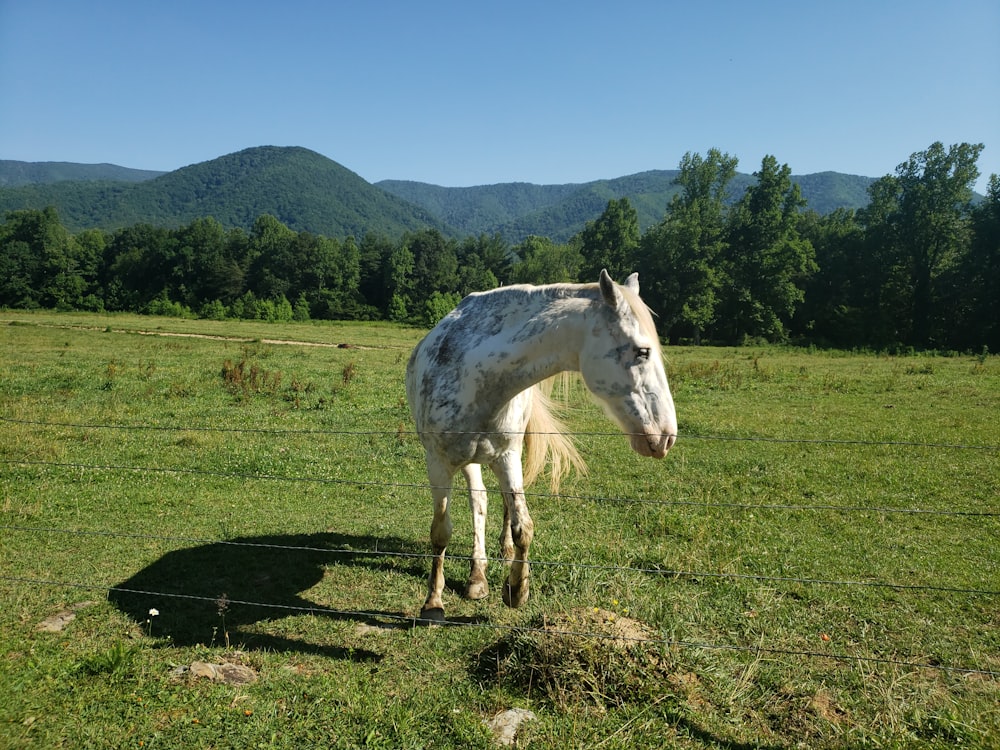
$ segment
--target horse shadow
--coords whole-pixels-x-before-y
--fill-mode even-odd
[[[359,661],[378,661],[381,657],[377,653],[244,630],[255,623],[306,613],[342,620],[350,620],[381,628],[409,627],[411,618],[403,612],[340,612],[334,607],[306,600],[301,594],[320,582],[329,564],[356,565],[424,577],[426,573],[417,557],[401,566],[399,556],[422,552],[405,539],[321,533],[311,534],[243,537],[170,551],[134,575],[110,588],[108,601],[158,638],[168,638],[171,645],[188,646],[210,643],[230,643],[246,650],[288,651],[310,653]],[[398,557],[391,561],[366,551],[374,550]]]

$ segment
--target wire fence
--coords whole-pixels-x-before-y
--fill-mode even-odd
[[[952,586],[909,584],[879,581],[835,580],[789,576],[779,576],[709,571],[696,571],[655,567],[613,565],[563,561],[530,559],[531,566],[612,572],[624,572],[673,578],[739,580],[810,585],[874,588],[908,591],[941,592],[990,597],[1000,596],[1000,590],[978,589]],[[129,539],[140,539],[189,544],[214,544],[238,547],[321,553],[333,557],[339,555],[357,557],[390,557],[407,559],[430,560],[435,556],[430,553],[405,552],[392,550],[372,550],[358,549],[342,550],[304,545],[269,544],[234,540],[148,534],[127,533],[102,530],[87,530],[11,525],[0,525],[0,527],[11,532],[81,536],[96,536]],[[449,560],[471,562],[473,556],[450,554]],[[501,558],[488,556],[480,559],[493,564],[510,562]]]
[[[19,419],[0,415],[0,421],[15,424],[35,426],[136,431],[244,433],[248,434],[381,436],[386,434],[384,430],[360,431],[356,430],[337,430],[326,428],[259,428],[180,425],[157,425],[60,422]],[[694,434],[685,432],[684,439],[785,444],[830,445],[879,447],[911,447],[982,451],[1000,451],[1000,445],[944,443],[913,441],[818,438],[779,438],[763,436],[737,436]],[[575,431],[568,434],[572,437],[614,437],[623,433],[607,431]],[[417,437],[418,432],[411,430],[397,430],[392,433],[397,436],[408,435]],[[443,431],[439,434],[459,435],[480,434],[460,431]]]
[[[758,655],[806,657],[840,662],[892,666],[995,678],[1000,678],[1000,672],[992,670],[939,664],[892,658],[799,649],[782,649],[760,645],[746,646],[677,639],[633,636],[577,629],[572,630],[561,628],[557,630],[519,625],[510,625],[473,621],[436,621],[430,623],[419,618],[391,613],[360,610],[344,610],[318,606],[299,606],[226,598],[226,604],[261,608],[298,614],[320,615],[361,620],[394,621],[399,627],[416,627],[431,624],[439,626],[472,628],[570,638],[583,638],[655,645],[673,649],[679,648],[712,651],[740,652]],[[219,598],[178,593],[151,591],[112,586],[11,576],[0,576],[0,580],[28,585],[158,596],[218,605]]]
[[[657,566],[625,566],[551,560],[530,560],[533,566],[636,574],[671,578],[708,579],[837,587],[859,587],[911,592],[930,592],[969,597],[998,597],[1000,590],[943,585],[928,585],[870,580],[844,580],[666,568]],[[902,508],[820,503],[797,505],[610,497],[590,495],[557,495],[561,498],[594,502],[786,512],[827,512],[981,518],[1000,518],[1000,511],[981,509]],[[179,474],[241,480],[348,485],[363,488],[403,488],[430,491],[430,484],[415,482],[380,482],[313,476],[267,474],[204,469],[86,463],[22,458],[3,458],[1,464],[72,470]],[[112,538],[155,540],[173,545],[226,545],[364,557],[430,559],[432,554],[379,549],[338,550],[322,547],[264,544],[247,541],[133,533],[102,529],[83,529],[7,524],[0,527],[10,533],[45,535],[98,536]],[[854,654],[711,643],[665,638],[635,638],[639,642],[655,643],[666,647],[739,652],[777,656],[793,656],[918,669],[1000,678],[996,670]],[[38,428],[171,432],[210,432],[278,435],[334,435],[358,437],[385,436],[387,432],[312,428],[294,429],[60,422],[20,419],[0,415],[0,422]],[[1000,446],[854,439],[803,439],[685,434],[685,439],[841,446],[944,449],[996,453]],[[1,581],[16,584],[161,596],[187,600],[213,602],[215,598],[179,593],[139,590],[85,582],[41,579],[0,574]],[[277,603],[231,600],[230,603],[291,612],[304,612],[359,619],[390,620],[400,627],[417,625],[420,619],[398,614],[337,609],[318,606],[301,607]],[[444,624],[525,633],[550,631],[532,627],[461,621]],[[620,636],[597,632],[558,630],[560,636],[623,640]],[[616,432],[573,433],[574,437],[620,435]],[[450,555],[450,560],[471,561],[469,556]],[[412,431],[392,431],[392,436],[415,435]],[[527,493],[536,496],[550,496],[546,493]],[[487,562],[504,562],[490,557]]]
[[[1000,511],[959,509],[941,509],[929,508],[805,503],[800,504],[749,503],[676,499],[672,500],[643,498],[613,497],[583,494],[561,493],[557,495],[538,491],[524,491],[527,498],[558,498],[564,500],[670,507],[688,507],[756,511],[817,511],[887,515],[914,515],[980,518],[1000,517]],[[312,476],[270,474],[191,468],[113,464],[90,464],[75,462],[34,459],[0,459],[0,463],[33,466],[64,468],[91,471],[109,471],[198,475],[230,479],[351,486],[365,488],[417,489],[429,491],[437,488],[427,483],[371,481]]]

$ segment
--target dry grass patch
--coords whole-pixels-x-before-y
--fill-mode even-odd
[[[476,656],[473,671],[485,681],[496,680],[508,688],[532,698],[541,698],[562,711],[582,706],[603,710],[662,698],[664,693],[672,694],[690,683],[675,674],[677,663],[652,628],[637,620],[600,608],[583,607],[555,615],[543,615],[527,628],[516,629]]]

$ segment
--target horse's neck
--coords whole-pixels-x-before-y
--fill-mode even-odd
[[[594,323],[587,313],[591,303],[586,299],[567,297],[549,300],[537,309],[518,310],[510,315],[498,340],[492,342],[495,349],[484,368],[490,372],[492,381],[489,389],[498,402],[504,403],[518,393],[545,379],[561,372],[579,370],[579,355],[583,338]]]

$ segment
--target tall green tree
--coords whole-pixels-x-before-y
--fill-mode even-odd
[[[791,171],[787,164],[779,165],[774,156],[766,155],[756,173],[756,183],[751,185],[730,215],[728,226],[728,245],[724,264],[726,321],[729,341],[738,342],[748,336],[780,340],[786,337],[788,324],[796,308],[804,299],[804,283],[816,269],[814,248],[799,235],[800,210],[805,204],[798,186],[791,181]]]
[[[803,304],[793,320],[794,332],[828,345],[845,346],[884,343],[874,336],[871,301],[878,291],[871,288],[872,280],[881,278],[876,267],[877,257],[867,252],[863,229],[852,210],[839,209],[823,217],[811,210],[804,213],[799,228],[800,233],[814,248],[819,271],[806,282]]]
[[[297,253],[294,246],[298,239],[297,233],[290,229],[274,216],[264,214],[258,217],[252,226],[249,243],[250,267],[248,273],[247,285],[257,298],[264,299],[287,299],[293,289],[294,280],[289,278],[289,274],[298,272],[298,269],[290,268]]]
[[[368,232],[362,238],[359,250],[359,292],[364,304],[368,306],[370,316],[380,316],[388,307],[391,292],[387,291],[389,289],[386,270],[391,256],[394,250],[394,243],[387,237],[381,234]]]
[[[181,292],[177,300],[195,309],[201,308],[205,303],[215,300],[228,304],[242,292],[243,272],[234,261],[227,257],[227,243],[226,232],[220,223],[213,218],[209,217],[195,220],[175,232],[178,246],[177,262],[173,275]]]
[[[0,305],[29,308],[40,307],[73,307],[85,294],[85,287],[69,235],[61,223],[55,208],[49,207],[43,210],[21,210],[8,213],[5,222],[0,228]]]
[[[81,232],[71,238],[75,251],[77,269],[83,283],[83,297],[73,306],[92,311],[100,311],[104,309],[103,291],[99,282],[104,255],[108,239],[108,235],[100,229],[89,229]]]
[[[902,320],[908,315],[910,290],[901,271],[896,248],[898,244],[894,217],[899,209],[899,191],[895,176],[887,175],[874,181],[868,188],[869,204],[857,212],[857,219],[863,231],[859,265],[855,269],[855,286],[862,290],[864,297],[861,304],[866,321],[863,343],[886,347],[897,345],[903,341]]]
[[[977,348],[985,345],[993,353],[1000,353],[1000,175],[991,174],[986,197],[972,212],[972,226],[973,234],[970,250],[963,261],[959,288],[968,291],[967,300],[969,308],[968,324],[963,329],[969,333],[961,343],[962,348]]]
[[[150,302],[168,292],[171,283],[174,236],[168,230],[147,224],[136,224],[113,233],[105,249],[105,257],[102,266],[102,285],[105,291],[105,304],[109,310],[116,310],[140,312],[146,309]]]
[[[479,291],[510,283],[512,269],[517,256],[500,234],[489,235],[481,234],[474,237],[469,237],[460,243],[458,250],[462,294],[467,294],[472,291]]]
[[[296,252],[294,261],[302,270],[293,277],[292,296],[304,298],[310,308],[311,317],[326,319],[336,319],[355,318],[359,315],[360,251],[352,236],[339,243],[336,239],[300,232],[295,244]]]
[[[499,281],[492,271],[488,268],[482,256],[477,252],[473,242],[467,241],[461,244],[458,249],[458,256],[459,264],[458,275],[459,279],[458,290],[455,294],[460,299],[470,293],[494,288],[499,286]]]
[[[331,310],[333,317],[355,318],[364,317],[362,299],[360,292],[361,264],[361,250],[353,236],[348,236],[340,245],[335,277],[335,295],[334,300],[331,304]],[[337,305],[336,309],[332,308],[333,303]]]
[[[413,281],[414,263],[414,256],[408,244],[401,242],[393,246],[390,253],[385,259],[383,274],[386,306],[384,312],[389,319],[399,321],[407,319],[414,308],[412,297],[414,289]]]
[[[633,272],[640,235],[637,212],[626,197],[610,200],[601,216],[586,225],[580,234],[580,252],[583,258],[583,264],[581,268],[581,281],[598,280],[601,269],[606,269],[615,280],[623,279]]]
[[[950,337],[948,315],[942,316],[935,305],[942,296],[939,281],[944,273],[967,248],[971,237],[969,219],[974,184],[979,175],[977,161],[984,145],[963,143],[945,148],[941,142],[935,142],[927,150],[912,154],[908,160],[897,167],[895,177],[881,179],[872,198],[881,202],[875,218],[886,226],[869,225],[887,244],[897,270],[903,276],[894,280],[902,293],[898,299],[899,329],[904,342],[918,346],[927,346]]]
[[[738,159],[712,148],[705,157],[687,152],[679,164],[680,173],[675,181],[682,189],[672,198],[663,221],[643,234],[638,255],[644,296],[658,314],[666,331],[674,340],[683,335],[691,335],[697,344],[702,334],[715,320],[719,281],[717,265],[726,247],[726,224],[728,185],[735,175]]]
[[[511,276],[513,283],[541,284],[560,283],[576,281],[580,276],[580,269],[583,262],[583,258],[577,246],[572,243],[566,244],[556,244],[547,237],[529,236],[513,248],[520,261],[514,265]]]
[[[413,258],[412,283],[414,292],[425,298],[435,291],[446,293],[457,292],[459,284],[458,261],[455,242],[445,238],[437,229],[426,229],[404,235],[401,243],[406,245]]]

